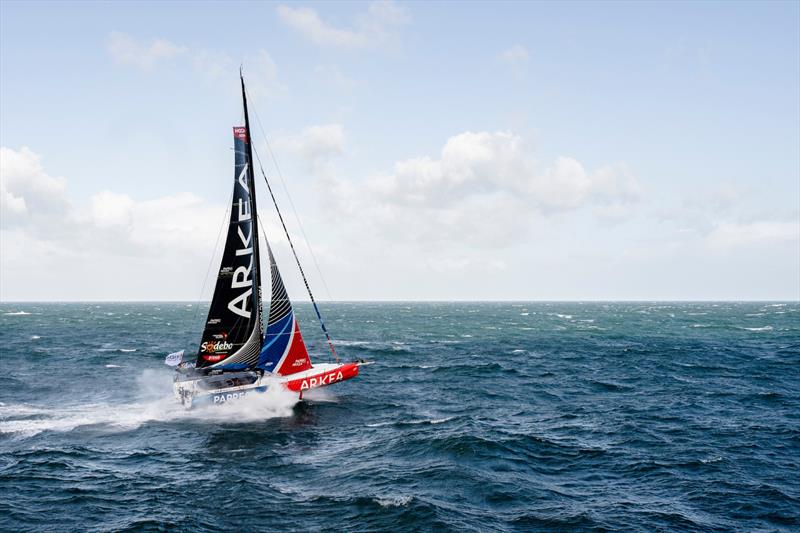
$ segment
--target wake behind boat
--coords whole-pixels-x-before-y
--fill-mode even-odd
[[[281,387],[301,394],[306,390],[328,385],[356,377],[364,361],[341,363],[319,311],[266,176],[265,181],[335,362],[313,365],[268,240],[264,239],[268,254],[271,283],[270,307],[265,332],[262,318],[261,279],[259,228],[253,162],[253,149],[244,80],[241,76],[242,95],[245,126],[233,128],[235,159],[234,187],[228,231],[214,292],[195,362],[183,361],[183,351],[167,356],[166,364],[177,367],[173,385],[175,396],[187,408],[203,404],[223,404],[250,394],[266,392],[270,387]]]

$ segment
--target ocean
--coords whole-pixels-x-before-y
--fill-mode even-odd
[[[279,392],[216,408],[186,412],[171,397],[171,370],[162,363],[166,354],[181,349],[195,353],[208,304],[166,303],[0,303],[0,531],[21,531],[688,531],[709,532],[800,531],[800,303],[521,303],[324,303],[321,308],[343,358],[375,360],[358,378],[323,389],[303,402]],[[315,362],[328,361],[324,341],[310,305],[295,306]]]

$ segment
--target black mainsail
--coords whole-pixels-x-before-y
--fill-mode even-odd
[[[198,352],[196,368],[210,367],[228,369],[243,369],[253,367],[258,363],[263,333],[258,229],[255,185],[249,120],[244,82],[241,78],[245,126],[233,128],[235,156],[234,189],[228,231],[215,289]]]

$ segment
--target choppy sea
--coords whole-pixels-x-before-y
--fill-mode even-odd
[[[356,379],[327,388],[304,402],[276,393],[219,408],[186,412],[171,399],[171,370],[162,364],[165,354],[180,349],[195,351],[207,306],[179,303],[0,304],[0,531],[28,531],[794,531],[800,530],[800,303],[719,303],[326,303],[322,308],[343,357],[376,360]],[[317,361],[328,360],[311,308],[300,303],[297,315]]]

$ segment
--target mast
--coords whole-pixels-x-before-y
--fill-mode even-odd
[[[240,370],[254,367],[258,362],[264,331],[262,318],[261,281],[255,183],[252,161],[253,152],[244,81],[241,77],[245,127],[233,127],[234,145],[234,173],[231,212],[226,239],[215,288],[197,355],[196,367],[223,370]]]
[[[253,224],[252,228],[253,236],[254,270],[258,274],[254,276],[254,289],[256,293],[256,299],[259,312],[259,334],[263,336],[263,321],[261,320],[262,302],[260,273],[261,269],[259,247],[259,224],[257,210],[256,191],[254,173],[254,165],[252,145],[253,140],[251,134],[247,102],[246,90],[241,67],[240,68],[240,77],[245,125],[247,140],[246,146],[248,166],[248,177],[252,207]]]

